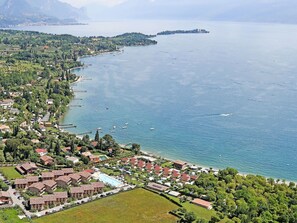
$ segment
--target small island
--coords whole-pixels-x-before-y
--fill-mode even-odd
[[[210,32],[204,29],[194,29],[192,30],[181,30],[167,31],[169,30],[157,33],[157,35],[167,35],[182,34],[202,34],[200,33],[205,34]]]

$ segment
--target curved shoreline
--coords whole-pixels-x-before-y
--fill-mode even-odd
[[[286,180],[286,183],[292,182],[297,183],[297,181],[296,180],[292,180],[285,178],[277,177],[273,177],[269,176],[259,173],[255,173],[249,172],[239,171],[239,174],[243,176],[250,175],[248,174],[254,175],[258,175],[262,176],[266,178],[272,178],[276,180],[279,179],[283,180],[282,179]],[[206,169],[210,169],[210,168],[215,171],[217,171],[225,168],[219,168],[215,166],[211,167],[207,166],[207,164],[202,165],[198,163],[200,162],[198,161],[189,161],[186,159],[181,159],[191,165],[192,164],[196,166],[201,167]],[[160,157],[166,160],[171,161],[177,160],[178,158],[175,159],[175,157],[171,158],[165,157],[161,155],[159,155],[150,150],[146,148],[146,149],[143,150],[143,148],[141,151],[151,156],[156,157]],[[95,55],[88,55],[82,58],[87,58],[95,56],[98,56],[102,54],[109,53],[113,53],[118,51],[112,51],[110,52],[103,52],[99,54]],[[86,66],[82,66],[82,67],[73,68],[74,71],[80,69],[84,68]],[[82,76],[80,76],[76,82],[78,82],[82,80]],[[232,165],[234,166],[229,166],[236,169],[236,166]],[[124,144],[123,141],[119,142]]]

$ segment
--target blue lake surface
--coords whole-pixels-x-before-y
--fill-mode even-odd
[[[100,134],[110,133],[121,143],[137,142],[141,144],[143,149],[166,157],[218,168],[230,166],[246,173],[254,173],[284,179],[297,181],[297,25],[208,22],[182,21],[163,21],[94,23],[79,29],[75,26],[63,27],[26,27],[22,29],[81,35],[114,35],[129,31],[138,31],[151,34],[168,29],[180,29],[203,28],[210,30],[210,34],[192,35],[177,35],[157,37],[158,45],[153,46],[124,48],[124,52],[107,54],[81,59],[88,67],[75,71],[86,79],[73,86],[75,90],[87,90],[87,93],[77,93],[76,97],[84,100],[73,100],[72,105],[82,104],[82,107],[71,107],[65,116],[64,123],[73,123],[79,127],[72,132],[78,133],[94,131],[99,127],[104,131]]]

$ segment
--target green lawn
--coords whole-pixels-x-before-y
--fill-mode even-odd
[[[177,218],[170,214],[168,212],[177,208],[178,207],[166,199],[158,195],[143,189],[136,189],[132,191],[125,192],[89,203],[58,213],[47,216],[34,220],[34,223],[137,223],[141,222],[146,223],[153,223],[157,222],[168,223],[173,223],[177,221]]]
[[[16,170],[14,166],[10,167],[0,167],[0,171],[5,177],[6,178],[9,180],[13,180],[17,178],[23,178],[23,176],[17,171]]]
[[[207,219],[205,220],[210,220],[211,218],[215,213],[216,212],[212,210],[208,210],[204,208],[193,204],[188,201],[180,204],[189,212],[194,212],[197,217]],[[179,198],[174,197],[169,195],[166,195],[170,198],[176,201],[176,202],[180,202]]]
[[[29,221],[28,219],[24,219],[22,220],[18,218],[19,213],[20,214],[22,215],[22,211],[21,213],[19,210],[11,208],[7,209],[0,209],[0,222],[3,223],[28,223]]]

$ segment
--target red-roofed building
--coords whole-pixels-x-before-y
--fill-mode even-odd
[[[91,184],[94,188],[94,192],[97,193],[102,193],[105,186],[103,182],[92,182]]]
[[[74,185],[78,185],[81,181],[81,176],[79,174],[75,173],[73,174],[68,175],[71,179],[71,183]]]
[[[37,176],[27,176],[26,178],[28,183],[28,187],[29,186],[33,184],[38,182],[39,181],[39,177]]]
[[[15,179],[14,184],[16,189],[25,189],[28,185],[28,180],[26,179]]]
[[[137,166],[139,169],[143,169],[144,168],[146,164],[143,160],[139,160]]]
[[[38,148],[34,150],[36,151],[35,152],[39,154],[39,156],[43,156],[47,154],[47,149],[42,148]]]
[[[41,176],[42,180],[54,180],[55,178],[55,176],[53,172],[42,172]]]
[[[41,156],[40,159],[42,164],[48,166],[50,166],[54,164],[54,159],[52,157],[45,155],[43,156]]]
[[[164,167],[163,170],[163,176],[167,177],[171,175],[172,171],[170,168],[166,167]]]
[[[172,178],[174,179],[178,179],[180,176],[180,172],[179,171],[174,169],[172,172]]]
[[[9,193],[10,192],[4,191],[0,191],[0,205],[7,204],[11,203],[11,197]]]
[[[123,164],[127,164],[129,160],[129,158],[125,157],[126,158],[122,158],[121,161]]]
[[[162,171],[162,167],[158,165],[155,165],[154,170],[155,174],[159,175]]]
[[[87,169],[83,171],[86,172],[87,172],[91,174],[95,173],[95,171],[91,169]]]
[[[71,178],[68,176],[62,176],[58,177],[55,181],[57,182],[58,187],[65,188],[69,187],[71,183]]]
[[[17,171],[24,175],[24,174],[33,173],[38,169],[35,163],[29,162],[25,163],[24,163],[20,165],[18,165],[15,167]]]
[[[188,163],[181,161],[177,160],[179,161],[175,161],[173,164],[174,167],[179,170],[182,170],[186,168],[186,164]]]
[[[89,172],[85,171],[78,173],[80,175],[82,183],[83,182],[84,183],[88,183],[91,179],[91,174]]]
[[[43,183],[39,182],[37,183],[35,183],[28,187],[28,191],[33,192],[31,193],[36,194],[38,195],[43,194],[45,191],[45,185]]]
[[[81,187],[71,187],[69,192],[71,197],[76,198],[83,198],[84,194],[84,189]]]
[[[192,181],[194,181],[198,179],[198,176],[196,175],[192,175],[191,178]]]
[[[181,175],[181,180],[184,182],[189,182],[190,180],[190,176],[188,174],[184,173]]]
[[[196,205],[200,206],[209,210],[212,209],[212,204],[210,202],[200,199],[197,198],[193,200],[192,203]]]
[[[129,160],[131,161],[129,161],[131,166],[136,166],[138,162],[138,160],[134,157]]]
[[[154,167],[152,163],[148,162],[147,164],[146,162],[146,167],[145,167],[147,171],[147,172],[151,172],[153,168]]]

